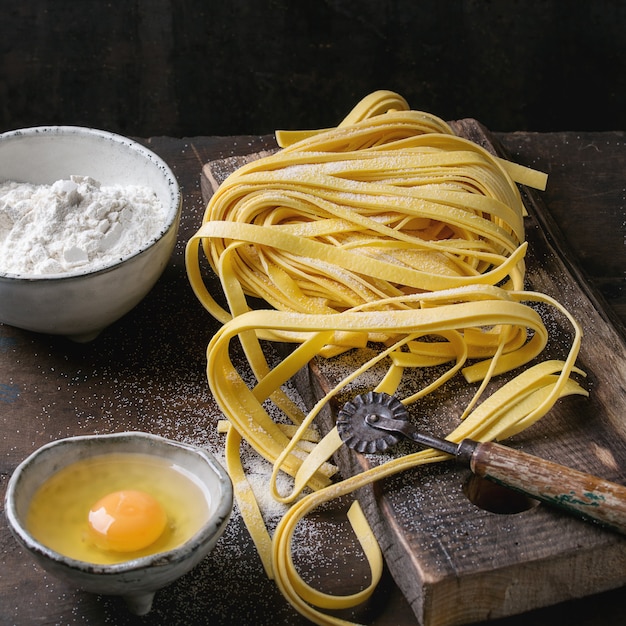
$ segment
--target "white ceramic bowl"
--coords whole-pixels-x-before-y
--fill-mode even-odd
[[[72,437],[51,442],[37,450],[19,465],[9,480],[5,500],[5,511],[10,528],[16,539],[44,569],[75,586],[96,594],[122,596],[133,613],[143,615],[150,611],[155,593],[189,571],[211,552],[225,529],[232,511],[233,501],[232,483],[226,472],[207,450],[140,432],[126,432],[116,434]],[[94,455],[123,452],[151,454],[168,459],[196,476],[210,493],[211,502],[209,516],[202,528],[184,544],[172,550],[112,565],[93,564],[66,557],[40,543],[26,529],[25,520],[31,499],[38,488],[51,474],[72,463]]]
[[[64,126],[25,128],[0,134],[0,182],[11,180],[36,184],[50,184],[73,175],[88,176],[105,185],[138,185],[152,188],[167,211],[166,218],[157,235],[135,252],[108,267],[53,275],[23,276],[0,271],[0,322],[36,332],[64,335],[78,341],[89,341],[105,328],[127,313],[145,297],[164,270],[175,245],[181,210],[181,195],[175,176],[164,161],[137,142],[109,132],[80,127]]]

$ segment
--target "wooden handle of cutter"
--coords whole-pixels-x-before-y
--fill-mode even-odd
[[[605,526],[626,534],[626,487],[534,456],[499,444],[489,442],[481,443],[471,442],[473,449],[470,458],[470,467],[475,474],[521,492],[549,504],[565,509],[578,516],[596,521]]]

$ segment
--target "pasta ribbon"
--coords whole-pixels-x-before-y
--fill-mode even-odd
[[[578,322],[553,297],[525,290],[525,210],[517,184],[546,188],[545,175],[498,158],[476,144],[455,135],[447,123],[431,114],[411,110],[404,98],[390,91],[378,91],[364,98],[336,128],[307,131],[276,131],[281,150],[240,167],[223,182],[206,207],[201,226],[187,244],[185,260],[190,285],[201,303],[222,325],[207,346],[207,381],[226,419],[219,427],[226,433],[226,462],[241,513],[267,572],[297,611],[317,624],[348,624],[324,611],[355,606],[371,595],[382,572],[381,550],[356,500],[348,515],[371,571],[371,583],[360,592],[349,596],[330,596],[310,587],[299,575],[291,557],[296,524],[317,507],[400,471],[450,458],[441,452],[426,450],[395,458],[352,477],[338,477],[332,458],[342,443],[335,427],[323,437],[316,435],[316,418],[359,377],[375,368],[384,371],[374,389],[395,395],[408,407],[461,374],[474,393],[448,438],[454,442],[469,437],[482,441],[506,438],[530,426],[547,413],[561,396],[587,393],[573,378],[582,335]],[[378,347],[306,412],[286,394],[285,385],[313,359],[331,357],[370,345]],[[272,468],[268,489],[273,498],[289,507],[271,537],[242,468],[239,449],[244,439]],[[551,338],[539,308],[547,309],[570,325],[571,344],[564,359],[539,360]],[[219,278],[226,301],[224,308],[211,293],[200,268],[201,251]],[[418,368],[433,368],[435,379],[402,398],[402,382]],[[233,339],[240,342],[255,382],[250,384],[230,359]],[[267,343],[294,344],[279,364],[272,367],[266,355]],[[507,372],[510,378],[483,400],[489,381]],[[278,476],[290,476],[289,492],[279,490]]]

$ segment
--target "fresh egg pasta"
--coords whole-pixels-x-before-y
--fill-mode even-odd
[[[268,573],[294,607],[315,624],[347,624],[321,610],[355,606],[371,594],[382,571],[380,551],[356,500],[349,516],[372,572],[371,584],[353,597],[336,597],[318,592],[300,579],[291,559],[291,543],[296,523],[321,504],[409,467],[444,460],[446,455],[429,449],[389,461],[356,476],[338,480],[331,457],[342,443],[335,428],[320,440],[314,422],[321,409],[364,372],[384,362],[386,371],[375,390],[398,395],[402,379],[417,368],[442,367],[444,372],[417,392],[398,399],[411,405],[459,375],[476,388],[449,440],[458,441],[468,436],[483,441],[508,437],[536,422],[564,395],[587,393],[572,377],[582,335],[578,323],[559,302],[543,294],[524,291],[526,244],[524,230],[525,210],[517,184],[545,189],[546,175],[500,159],[478,145],[455,135],[448,123],[428,113],[411,110],[402,96],[381,90],[364,98],[336,128],[308,131],[276,131],[280,151],[244,165],[227,178],[209,201],[201,226],[187,244],[186,267],[192,289],[206,310],[223,324],[207,348],[207,382],[226,418],[219,426],[226,434],[226,459],[231,476],[237,476],[236,497]],[[305,413],[285,393],[282,386],[315,357],[329,357],[369,345],[378,345],[375,355],[362,363]],[[290,507],[271,537],[245,480],[238,450],[243,439],[272,466],[271,496]],[[539,304],[555,311],[571,326],[571,344],[565,359],[537,362],[550,338],[544,322],[533,306]],[[228,306],[222,307],[207,289],[200,266],[200,254],[206,256],[223,289]],[[250,386],[232,364],[229,347],[238,338],[257,381]],[[279,365],[271,367],[263,351],[264,342],[289,342],[297,345]],[[483,401],[487,383],[500,374],[520,371]],[[283,473],[293,478],[290,493],[281,492],[276,478]],[[266,411],[268,402],[278,408],[286,423],[280,423]]]

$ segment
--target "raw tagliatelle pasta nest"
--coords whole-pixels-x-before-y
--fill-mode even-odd
[[[426,450],[391,460],[359,475],[339,480],[330,459],[342,443],[335,428],[321,440],[312,422],[323,406],[363,372],[384,362],[387,370],[375,390],[396,395],[403,376],[410,376],[412,369],[449,364],[444,374],[419,391],[399,400],[408,406],[459,374],[477,389],[448,439],[458,442],[467,437],[483,441],[508,437],[535,423],[562,395],[587,393],[572,378],[581,338],[580,327],[564,307],[546,294],[524,291],[525,264],[524,208],[517,183],[544,189],[546,176],[498,158],[476,144],[455,135],[449,125],[433,115],[411,110],[405,100],[395,93],[380,90],[363,99],[335,129],[275,133],[281,150],[239,168],[225,180],[208,203],[201,227],[187,244],[186,263],[189,280],[201,304],[223,324],[207,348],[209,386],[225,416],[226,460],[241,512],[268,572],[291,604],[311,621],[321,624],[349,623],[321,611],[355,606],[370,596],[382,572],[382,555],[356,500],[348,515],[371,566],[371,585],[350,596],[327,595],[302,581],[291,560],[292,539],[297,522],[322,503],[404,469],[449,458],[444,453]],[[375,356],[346,377],[306,414],[281,389],[311,358],[332,356],[367,345],[379,346]],[[242,468],[238,449],[242,438],[274,467],[268,488],[275,499],[290,506],[271,537]],[[573,326],[571,346],[565,360],[548,360],[530,365],[543,351],[550,337],[534,303],[553,308]],[[210,295],[200,268],[200,248],[220,280],[227,304],[225,309]],[[271,368],[262,348],[265,341],[299,343],[279,365]],[[248,385],[231,360],[229,346],[238,337],[256,381]],[[519,369],[519,374],[481,401],[486,385],[495,375]],[[292,477],[293,490],[280,494],[276,480],[282,472]]]

